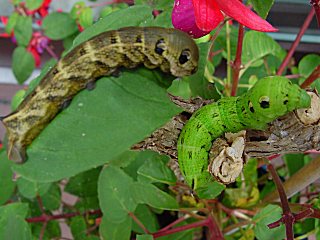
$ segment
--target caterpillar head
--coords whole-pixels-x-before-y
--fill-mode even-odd
[[[256,118],[262,122],[267,123],[273,121],[274,119],[284,115],[287,113],[296,109],[305,108],[309,108],[311,101],[310,97],[305,90],[301,89],[298,85],[292,84],[290,80],[289,80],[284,77],[276,76],[274,77],[267,77],[262,79],[258,81],[252,89],[246,94],[247,98],[248,109],[252,115],[256,116]]]
[[[153,48],[146,52],[149,61],[156,66],[159,65],[163,72],[169,72],[173,75],[179,77],[190,75],[194,74],[197,70],[198,63],[199,57],[199,53],[197,45],[189,35],[179,30],[175,29],[165,29],[165,34],[154,31],[158,28],[153,27],[148,29],[145,33],[149,35],[146,38],[146,42],[149,41],[145,46],[150,46]]]

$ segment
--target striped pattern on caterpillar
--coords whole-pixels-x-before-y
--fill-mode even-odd
[[[50,122],[71,100],[77,93],[94,82],[100,77],[110,75],[116,71],[119,67],[134,68],[142,64],[146,67],[151,69],[159,67],[164,72],[169,72],[173,75],[179,77],[194,74],[197,69],[199,55],[197,46],[193,40],[184,32],[174,29],[168,29],[156,27],[129,27],[102,33],[77,46],[58,62],[45,76],[34,90],[28,95],[14,112],[7,116],[0,118],[7,130],[8,142],[8,158],[18,163],[23,163],[26,159],[26,148],[41,132]]]

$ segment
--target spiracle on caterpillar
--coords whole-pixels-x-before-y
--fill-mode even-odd
[[[27,159],[26,148],[41,132],[59,112],[64,109],[76,94],[83,89],[90,87],[99,77],[111,75],[120,67],[133,68],[143,65],[151,69],[159,67],[163,72],[168,72],[175,76],[179,77],[194,74],[197,69],[199,54],[197,46],[193,40],[184,32],[174,29],[169,29],[157,27],[128,27],[117,30],[104,32],[92,38],[76,47],[60,60],[44,77],[39,84],[22,102],[15,111],[7,116],[0,118],[6,128],[8,139],[8,158],[17,163],[22,163]]]

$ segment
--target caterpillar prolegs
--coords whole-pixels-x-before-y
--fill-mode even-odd
[[[262,130],[266,128],[268,123],[285,114],[296,109],[309,107],[311,100],[309,95],[298,86],[291,83],[288,79],[278,76],[273,77],[267,77],[258,81],[246,94],[238,97],[229,97],[223,98],[216,102],[205,106],[201,108],[193,114],[182,130],[178,140],[178,160],[181,171],[189,185],[194,189],[206,186],[212,179],[208,171],[208,154],[214,140],[227,132],[238,132],[245,129],[251,129]]]
[[[8,142],[8,158],[18,163],[23,163],[26,159],[26,148],[40,133],[67,103],[81,90],[92,84],[97,78],[111,74],[120,67],[134,68],[142,64],[146,67],[151,69],[159,67],[163,71],[179,77],[193,74],[197,68],[199,55],[197,46],[193,40],[184,32],[174,29],[168,29],[156,27],[130,27],[112,31],[104,32],[83,43],[75,48],[64,57],[48,72],[38,85],[23,101],[19,106],[16,111],[5,117],[0,118],[7,130]]]

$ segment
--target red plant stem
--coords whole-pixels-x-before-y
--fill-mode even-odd
[[[222,233],[214,217],[210,217],[209,226],[208,226],[210,231],[209,231],[211,234],[210,240],[223,240],[224,238]]]
[[[235,96],[237,91],[239,79],[239,75],[241,68],[241,59],[243,42],[244,32],[244,28],[242,24],[239,24],[238,38],[236,54],[235,59],[232,65],[232,77],[233,79],[231,92],[231,96]]]
[[[36,217],[27,218],[26,221],[30,223],[45,222],[47,222],[53,220],[62,219],[66,219],[81,215],[83,216],[88,215],[97,215],[102,216],[102,214],[101,210],[92,210],[82,213],[77,212],[61,214],[53,215],[48,215],[44,214],[40,216]]]
[[[316,16],[319,28],[320,26],[320,0],[311,0],[310,2],[312,5],[315,11]]]
[[[150,232],[148,230],[138,218],[131,212],[129,212],[129,216],[135,221],[146,234],[150,234]]]
[[[186,219],[186,217],[182,217],[178,219],[171,223],[165,227],[157,231],[159,232],[157,233],[161,232],[166,231],[172,227],[180,223],[181,222],[185,221]]]
[[[154,238],[158,238],[162,236],[164,236],[178,232],[184,231],[186,230],[195,228],[200,227],[206,226],[208,227],[210,223],[210,218],[207,218],[207,219],[186,225],[177,227],[176,228],[165,231],[155,232],[157,233],[152,234]]]
[[[292,74],[284,76],[289,79],[293,79],[301,77],[301,75],[299,74]]]
[[[295,219],[290,209],[288,200],[282,183],[276,171],[271,163],[268,164],[268,169],[271,174],[277,188],[279,195],[283,211],[283,215],[281,220],[280,221],[284,223],[286,227],[286,232],[287,240],[292,240],[294,239],[293,228],[293,224],[295,220]],[[272,227],[272,223],[270,226]]]
[[[301,85],[300,87],[304,89],[305,88],[306,88],[312,84],[317,78],[320,78],[320,65],[318,65],[314,70],[308,77]]]
[[[47,222],[44,222],[42,226],[41,231],[39,236],[39,240],[42,240],[44,236],[47,225]]]
[[[314,14],[315,13],[313,7],[305,20],[294,41],[288,52],[288,53],[280,66],[277,72],[277,75],[282,75],[283,72],[289,63],[289,62],[295,51],[300,42],[301,39],[308,27],[313,18]]]
[[[50,47],[46,46],[45,48],[46,50],[49,54],[50,55],[52,55],[50,56],[57,60],[59,59],[59,58]]]

